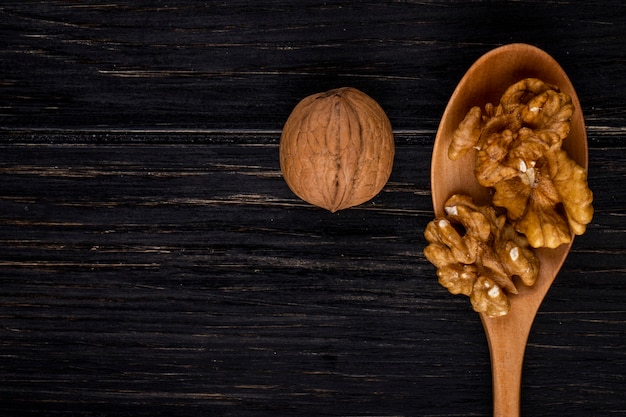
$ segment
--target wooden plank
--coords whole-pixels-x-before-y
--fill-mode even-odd
[[[400,416],[418,410],[425,415],[454,415],[465,409],[478,416],[490,413],[490,382],[488,357],[480,323],[465,299],[451,296],[437,284],[433,268],[424,260],[422,230],[431,217],[428,176],[415,174],[428,169],[427,136],[399,136],[395,170],[385,190],[371,202],[357,208],[333,214],[308,206],[290,193],[279,174],[275,136],[258,136],[255,143],[232,145],[238,138],[182,136],[156,139],[149,135],[123,142],[126,135],[62,136],[65,143],[23,143],[28,136],[19,135],[1,149],[1,246],[3,344],[0,371],[4,378],[2,411],[10,414],[25,410],[88,414],[104,405],[104,413],[144,415],[159,410],[170,412],[261,415],[298,413],[316,415],[363,413]],[[623,196],[609,195],[611,178],[623,174],[624,155],[611,148],[617,160],[592,182],[600,209],[589,233],[577,241],[574,251],[540,313],[528,349],[524,408],[529,414],[550,413],[550,409],[622,410],[620,388],[624,322],[623,295],[623,236]],[[601,171],[603,149],[592,149],[591,170]]]
[[[624,53],[619,43],[626,20],[623,4],[617,0],[585,4],[529,1],[497,5],[464,1],[452,5],[440,1],[384,3],[367,2],[351,7],[339,2],[300,1],[297,5],[281,2],[227,2],[211,4],[180,0],[168,7],[136,2],[130,4],[5,1],[0,9],[0,59],[2,66],[4,128],[98,128],[237,128],[280,129],[296,102],[310,94],[346,85],[361,89],[380,102],[397,130],[435,129],[448,97],[467,68],[477,57],[498,45],[513,42],[530,42],[553,54],[569,74],[580,95],[588,119],[606,121],[609,114],[624,114],[620,91],[625,88],[622,68]]]

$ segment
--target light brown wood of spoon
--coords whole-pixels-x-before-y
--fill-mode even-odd
[[[496,105],[507,87],[523,78],[534,77],[558,86],[561,90],[571,96],[575,109],[571,122],[570,133],[563,143],[563,147],[572,159],[587,170],[588,164],[587,139],[583,115],[578,97],[567,75],[557,62],[545,52],[533,46],[524,44],[510,44],[495,49],[480,57],[466,73],[453,93],[441,120],[434,144],[431,167],[431,186],[435,216],[444,216],[444,203],[452,194],[461,193],[472,196],[477,203],[485,204],[490,201],[489,191],[478,184],[474,176],[475,152],[471,151],[457,161],[450,160],[446,154],[454,132],[471,107],[478,105],[482,107],[488,102]],[[540,249],[535,252],[541,263],[538,279],[533,287],[518,286],[519,294],[510,296],[511,309],[508,315],[496,318],[480,315],[489,344],[492,372],[494,417],[516,417],[520,415],[521,377],[524,354],[527,341],[536,313],[570,250],[572,243],[554,249]]]

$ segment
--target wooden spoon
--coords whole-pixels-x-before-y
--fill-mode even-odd
[[[526,77],[535,77],[557,86],[571,96],[575,109],[571,122],[570,135],[563,141],[563,147],[572,159],[587,170],[588,164],[587,139],[583,116],[577,95],[566,73],[554,59],[542,50],[526,44],[509,44],[490,51],[476,61],[466,73],[453,93],[443,115],[436,137],[432,156],[431,175],[432,198],[436,217],[444,216],[444,203],[452,194],[461,193],[472,196],[478,204],[487,204],[490,199],[489,191],[478,184],[474,176],[475,154],[474,150],[454,162],[446,156],[453,133],[472,106],[483,106],[487,103],[498,103],[501,96],[508,86]],[[520,415],[521,374],[525,348],[530,330],[537,311],[563,263],[571,247],[571,242],[554,249],[542,249],[534,251],[542,264],[536,284],[532,287],[518,286],[519,294],[510,296],[511,308],[507,315],[496,318],[480,315],[488,340],[492,369],[494,417],[515,417]]]

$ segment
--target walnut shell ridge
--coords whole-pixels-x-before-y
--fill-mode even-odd
[[[381,106],[372,98],[355,88],[344,87],[308,96],[297,104],[285,123],[280,140],[280,164],[284,179],[291,190],[301,199],[311,204],[334,212],[361,204],[371,199],[380,192],[388,180],[392,170],[394,157],[394,140],[391,123]]]

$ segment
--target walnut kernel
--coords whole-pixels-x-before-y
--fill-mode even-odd
[[[556,87],[535,78],[526,78],[510,86],[504,93],[497,107],[487,103],[484,111],[477,107],[472,108],[456,131],[449,149],[449,157],[454,160],[462,156],[471,148],[477,148],[475,174],[480,185],[494,189],[492,204],[506,209],[508,218],[518,231],[526,235],[531,246],[554,248],[571,241],[571,234],[583,234],[593,215],[593,195],[588,186],[586,171],[574,162],[561,147],[570,130],[570,120],[574,110],[571,98]]]
[[[445,208],[446,217],[433,220],[427,225],[424,235],[429,244],[424,250],[425,257],[436,267],[439,283],[454,294],[463,294],[469,297],[474,310],[493,317],[507,314],[511,305],[506,294],[516,294],[518,291],[514,280],[519,279],[523,285],[533,286],[537,278],[539,269],[539,261],[528,247],[528,240],[512,228],[504,215],[498,215],[493,207],[476,205],[469,196],[454,195],[446,201]]]

